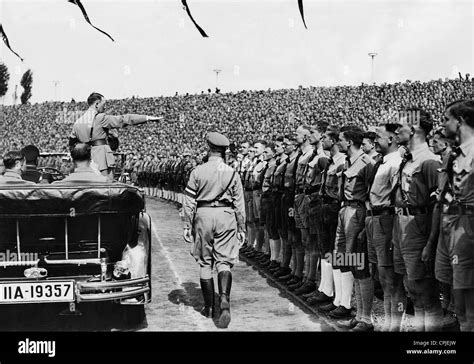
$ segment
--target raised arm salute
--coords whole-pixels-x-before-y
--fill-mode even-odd
[[[135,114],[129,114],[113,116],[105,113],[105,100],[104,96],[98,93],[92,93],[87,100],[89,108],[74,124],[69,140],[69,146],[72,147],[78,143],[84,143],[89,144],[92,148],[92,160],[97,166],[101,174],[108,177],[109,180],[113,180],[113,173],[115,166],[115,160],[111,146],[109,130],[121,128],[131,125],[136,125],[145,123],[149,121],[158,121],[164,118],[162,117],[151,116]]]

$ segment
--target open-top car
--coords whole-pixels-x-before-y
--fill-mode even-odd
[[[3,186],[0,190],[0,304],[30,304],[50,302],[65,302],[69,310],[76,311],[76,305],[85,302],[110,301],[123,305],[127,320],[139,321],[144,319],[144,305],[151,301],[151,219],[145,212],[145,200],[139,189],[123,184],[84,183],[80,185],[19,185]]]

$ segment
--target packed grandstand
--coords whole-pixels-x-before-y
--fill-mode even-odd
[[[268,139],[295,130],[296,126],[302,123],[312,124],[320,120],[342,125],[355,123],[367,129],[390,117],[393,112],[411,107],[419,107],[429,112],[440,123],[445,105],[454,100],[473,98],[473,80],[467,75],[456,79],[436,80],[427,82],[409,81],[391,84],[305,88],[259,91],[243,91],[235,93],[204,93],[193,95],[186,94],[172,97],[130,98],[119,100],[108,100],[106,108],[110,114],[121,114],[130,113],[163,115],[165,119],[159,123],[120,130],[120,147],[118,151],[125,154],[133,152],[140,157],[151,154],[160,158],[178,158],[187,151],[196,157],[205,149],[204,136],[210,130],[219,130],[237,145],[245,141],[252,142],[261,138]],[[42,153],[67,153],[69,136],[72,124],[87,108],[86,102],[48,102],[30,105],[5,106],[0,109],[0,152],[19,149],[28,144],[37,145]],[[61,166],[61,156],[48,158],[44,163]]]

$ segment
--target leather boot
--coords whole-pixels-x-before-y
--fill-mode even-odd
[[[275,278],[280,278],[285,276],[291,273],[291,269],[289,268],[284,268],[282,267],[274,274]]]
[[[220,314],[218,322],[220,328],[227,328],[229,324],[231,319],[230,310],[230,294],[232,283],[232,275],[230,271],[223,271],[218,274],[218,285],[220,301]]]
[[[212,318],[214,313],[214,281],[211,277],[211,279],[201,279],[200,281],[201,289],[204,301],[204,306],[200,312],[202,315],[208,318]]]

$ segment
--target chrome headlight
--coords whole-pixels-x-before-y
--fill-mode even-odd
[[[122,260],[117,262],[116,262],[114,266],[113,277],[116,279],[123,279],[130,278],[129,261],[127,260]]]

